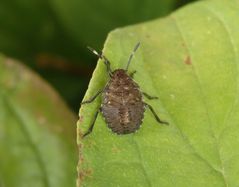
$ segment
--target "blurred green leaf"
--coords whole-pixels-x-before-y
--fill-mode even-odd
[[[54,12],[52,11],[48,1],[41,0],[29,1],[18,1],[20,0],[8,1],[4,0],[0,2],[0,23],[1,27],[0,34],[0,50],[6,54],[10,56],[16,57],[28,61],[24,62],[27,63],[32,62],[39,54],[43,53],[54,54],[59,54],[68,57],[68,60],[76,59],[80,57],[79,55],[79,46],[74,42],[64,33],[64,29],[60,26],[55,18]]]
[[[71,107],[76,109],[76,103],[79,103],[82,98],[94,65],[94,58],[86,48],[87,44],[97,48],[102,45],[107,33],[111,30],[117,27],[129,24],[140,22],[164,15],[173,10],[178,3],[178,0],[159,1],[149,0],[145,0],[140,2],[136,1],[120,1],[116,2],[111,0],[97,1],[73,1],[75,0],[67,1],[49,1],[45,0],[25,1],[14,0],[10,1],[4,0],[0,2],[0,52],[12,57],[19,59],[33,68],[55,87]],[[48,68],[60,59],[63,59],[66,63],[77,67],[74,69],[90,69],[87,76],[79,72],[76,75],[71,72],[52,68]],[[50,64],[44,68],[38,64],[42,62],[40,57],[47,55],[50,59],[43,59]],[[64,84],[61,82],[68,82],[68,84]],[[186,3],[186,1],[181,2]]]
[[[92,104],[84,105],[80,111],[78,142],[80,153],[78,186],[122,186],[201,187],[238,186],[239,161],[238,157],[239,143],[239,87],[238,83],[239,69],[239,27],[238,23],[239,17],[239,3],[235,0],[230,1],[224,0],[212,0],[208,1],[201,1],[181,9],[165,18],[116,30],[110,33],[105,45],[104,52],[112,63],[113,69],[125,67],[127,59],[135,44],[140,40],[142,44],[131,64],[130,71],[136,70],[135,80],[140,86],[142,90],[150,94],[158,96],[160,100],[146,101],[151,104],[162,119],[171,122],[169,126],[159,125],[147,109],[141,129],[133,134],[120,136],[112,133],[107,127],[101,115],[97,118],[93,132],[85,138],[81,140],[81,134],[87,131],[95,113],[100,104],[100,98]],[[105,85],[108,78],[103,62],[99,62],[91,80],[85,99],[90,97]]]
[[[123,26],[152,19],[161,16],[165,15],[171,11],[175,6],[176,0],[159,1],[151,0],[140,0],[142,1],[134,0],[129,1],[127,0],[116,1],[110,0],[101,0],[103,1],[91,0],[86,1],[84,0],[71,0],[65,1],[51,0],[52,6],[55,10],[59,17],[63,25],[67,28],[70,35],[74,37],[77,41],[83,45],[90,45],[99,48],[102,44],[106,37],[108,32],[116,27]]]
[[[24,1],[15,0],[11,1],[4,0],[0,2],[0,52],[12,57],[19,59],[39,73],[53,85],[60,93],[71,107],[75,109],[77,101],[79,102],[84,94],[87,82],[89,76],[85,76],[85,74],[77,73],[73,74],[66,70],[50,68],[48,66],[57,66],[58,61],[63,61],[67,64],[78,64],[80,69],[90,68],[89,57],[90,53],[85,54],[84,51],[77,42],[65,33],[64,29],[58,22],[54,13],[51,8],[48,1],[44,0]],[[41,67],[43,63],[47,64],[46,67]],[[62,83],[68,81],[67,85]],[[41,58],[45,56],[48,58]]]
[[[63,186],[75,186],[77,155],[75,143],[75,128],[74,124],[76,119],[72,113],[61,100],[57,93],[38,76],[21,64],[3,56],[0,56],[0,186],[13,187],[21,187],[32,186],[36,187]]]

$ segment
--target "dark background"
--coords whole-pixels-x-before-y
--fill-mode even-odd
[[[30,67],[38,73],[56,89],[72,109],[76,113],[77,113],[91,76],[98,59],[86,49],[87,44],[98,50],[101,50],[108,33],[113,29],[165,16],[174,10],[192,1],[188,0],[121,0],[119,1],[111,0],[19,0],[0,0],[0,52],[8,56],[18,60]]]

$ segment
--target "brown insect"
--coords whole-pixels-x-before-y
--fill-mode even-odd
[[[130,56],[125,69],[117,69],[113,72],[111,69],[109,60],[102,54],[100,54],[90,47],[89,49],[101,59],[103,60],[106,66],[110,79],[104,88],[96,93],[95,95],[88,100],[82,102],[81,104],[85,104],[93,102],[97,97],[98,95],[102,94],[102,102],[101,106],[97,111],[94,116],[94,118],[88,130],[83,136],[85,136],[92,132],[95,122],[99,112],[103,112],[102,113],[108,126],[114,133],[119,134],[125,134],[134,133],[140,126],[142,122],[144,115],[145,108],[149,108],[155,118],[159,123],[168,125],[168,122],[162,121],[160,119],[157,115],[152,106],[143,101],[142,96],[144,96],[149,99],[159,99],[156,97],[151,96],[141,91],[137,83],[133,79],[133,75],[137,72],[135,71],[127,75],[129,65],[134,55],[140,44],[138,42]]]

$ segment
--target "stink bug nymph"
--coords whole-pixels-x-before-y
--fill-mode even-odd
[[[85,136],[92,132],[95,122],[99,112],[101,112],[108,126],[114,133],[119,134],[125,134],[134,133],[140,126],[142,122],[144,115],[145,108],[149,108],[157,122],[168,125],[168,122],[162,121],[158,116],[151,105],[143,101],[142,96],[144,96],[149,99],[159,99],[156,97],[151,96],[141,91],[138,85],[133,79],[133,76],[136,71],[128,74],[128,69],[131,61],[134,55],[140,44],[141,43],[137,43],[137,44],[129,57],[126,68],[124,69],[117,69],[113,71],[111,69],[109,60],[102,54],[99,53],[93,49],[89,48],[93,53],[103,60],[106,66],[108,74],[110,78],[108,82],[104,88],[100,90],[92,97],[88,100],[82,102],[81,104],[85,104],[93,102],[101,93],[102,97],[102,101],[101,105],[95,114],[92,122],[87,132],[82,136]]]

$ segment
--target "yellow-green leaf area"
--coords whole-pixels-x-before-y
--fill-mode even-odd
[[[80,151],[80,159],[78,167],[79,176],[78,181],[79,186],[123,186],[199,187],[205,186],[209,187],[238,186],[239,159],[238,155],[239,145],[239,88],[238,80],[239,70],[239,27],[238,23],[239,17],[239,2],[235,0],[230,1],[222,0],[209,0],[194,3],[181,9],[162,19],[158,19],[144,23],[114,30],[109,34],[103,52],[111,61],[113,69],[126,67],[127,60],[135,44],[140,41],[142,45],[135,55],[129,69],[131,71],[136,70],[135,81],[139,84],[142,91],[159,97],[159,99],[150,101],[145,98],[145,101],[151,104],[162,119],[169,122],[170,126],[164,126],[157,123],[151,113],[147,109],[141,128],[133,134],[119,136],[111,132],[101,115],[99,115],[92,133],[82,140],[81,134],[87,131],[95,113],[101,103],[100,97],[91,104],[81,107],[78,125],[78,143]],[[88,99],[106,84],[108,78],[104,64],[99,61],[84,99]]]
[[[65,104],[54,90],[44,81],[37,75],[27,67],[16,61],[0,54],[0,186],[13,187],[24,187],[28,186],[41,187],[56,187],[75,186],[77,155],[75,143],[75,128],[74,123],[76,119],[74,115]]]

